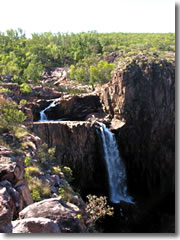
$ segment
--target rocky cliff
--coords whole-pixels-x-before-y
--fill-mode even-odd
[[[103,116],[101,117],[105,117],[104,113],[103,115],[102,105],[101,105],[99,97],[95,94],[91,93],[92,94],[81,94],[73,95],[71,94],[65,95],[57,99],[56,100],[56,106],[52,108],[50,108],[45,112],[49,120],[58,120],[60,119],[65,120],[78,121],[82,121],[86,120],[89,115],[92,114],[98,114]],[[43,100],[41,106],[41,111],[44,107],[43,105]],[[35,117],[36,121],[40,119],[40,115],[37,120]]]
[[[118,69],[114,74],[113,79],[106,85],[101,88],[100,95],[106,113],[111,114],[112,118],[123,121],[124,125],[115,132],[119,143],[120,150],[126,162],[129,182],[133,190],[140,193],[161,193],[174,192],[175,157],[175,67],[174,63],[164,60],[155,58],[151,59],[143,55],[137,57],[123,67]]]
[[[31,128],[33,132],[41,138],[42,142],[47,143],[49,147],[56,147],[56,161],[58,165],[70,166],[73,171],[73,175],[76,179],[76,183],[80,189],[83,195],[85,196],[89,193],[107,193],[107,184],[106,169],[104,161],[101,147],[101,143],[99,138],[97,132],[96,124],[88,121],[64,121],[60,122],[54,121],[49,121],[45,122],[34,122]]]
[[[79,120],[92,119],[96,119],[96,115],[106,123],[104,116],[108,116],[108,121],[111,121],[111,127],[116,134],[121,154],[125,160],[129,182],[129,186],[134,192],[152,194],[158,192],[164,193],[169,192],[174,192],[174,175],[175,141],[174,137],[175,117],[175,68],[174,63],[156,57],[152,59],[143,55],[139,56],[117,69],[113,77],[112,81],[101,87],[94,94],[69,95],[63,96],[57,100],[57,107],[50,108],[46,113],[49,119],[56,120],[60,118],[67,118],[74,121],[61,122],[46,122],[33,124],[33,131],[45,142],[52,146],[56,147],[56,155],[60,164],[65,164],[70,166],[82,177],[80,181],[82,187],[85,178],[86,185],[92,185],[93,179],[98,179],[98,172],[97,170],[102,163],[99,159],[101,154],[97,149],[99,144],[97,141],[97,134],[93,124],[86,122],[82,122]],[[101,163],[98,167],[95,165]]]

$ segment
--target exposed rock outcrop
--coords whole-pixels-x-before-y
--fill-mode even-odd
[[[1,147],[0,158],[0,232],[27,233],[38,233],[48,232],[52,233],[57,232],[87,232],[86,222],[87,216],[85,209],[86,205],[80,196],[79,198],[66,180],[62,172],[51,176],[50,174],[40,173],[39,179],[43,182],[42,187],[48,183],[50,188],[50,194],[52,198],[44,200],[44,201],[34,204],[28,187],[27,186],[28,184],[24,178],[24,166],[23,162],[24,158],[20,154],[16,156],[15,154],[4,147]],[[63,197],[67,199],[62,201],[62,198],[57,198],[59,195],[59,188],[65,188],[69,192]],[[16,220],[19,216],[26,219]],[[41,207],[41,202],[42,204],[42,210]]]
[[[82,223],[80,221],[77,216],[76,212],[70,206],[66,205],[64,201],[59,197],[60,198],[54,198],[41,201],[28,206],[20,212],[20,218],[26,219],[29,218],[37,218],[41,217],[51,219],[51,220],[56,222],[58,225],[61,231],[62,232],[67,233],[65,232],[74,233],[87,232],[86,226]]]
[[[62,96],[62,93],[58,91],[54,88],[47,87],[43,86],[35,86],[31,85],[31,92],[25,93],[27,92],[23,92],[18,84],[10,83],[3,83],[1,86],[6,89],[10,91],[4,94],[4,96],[6,96],[11,97],[13,101],[19,102],[22,98],[27,100],[30,101],[36,98],[37,99],[42,99],[57,98]]]
[[[84,93],[91,92],[90,88],[88,84],[81,83],[69,79],[70,68],[68,67],[54,67],[46,69],[43,75],[43,80],[42,78],[41,82],[43,85],[50,84],[56,86],[56,87],[59,91],[75,93]]]
[[[26,181],[24,177],[24,156],[22,155],[17,155],[17,156],[4,147],[1,147],[0,150],[0,186],[4,187],[7,191],[10,196],[11,200],[11,210],[12,218],[17,217],[18,212],[22,210],[25,207],[33,202],[28,187],[27,189]]]
[[[58,224],[51,220],[46,218],[38,217],[40,218],[27,218],[19,220],[13,221],[12,224],[13,228],[13,232],[11,233],[59,233],[61,232],[59,228]]]
[[[10,196],[7,191],[6,188],[0,187],[0,231],[1,233],[8,232],[12,232],[12,227],[11,223],[12,217],[11,204],[11,200]]]

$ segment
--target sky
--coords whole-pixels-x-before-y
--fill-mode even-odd
[[[8,29],[15,29],[20,28],[24,30],[27,36],[34,32],[54,32],[52,33],[61,32],[67,33],[74,32],[85,32],[95,30],[99,32],[160,32],[158,33],[167,32],[175,32],[175,2],[172,0],[0,0],[0,7],[1,11],[0,16],[0,31],[4,32]]]

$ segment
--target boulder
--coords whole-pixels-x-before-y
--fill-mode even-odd
[[[5,187],[0,187],[0,231],[1,233],[8,232],[12,232],[12,227],[11,222],[13,214],[13,212],[11,210],[11,204],[12,206],[11,198],[7,191]]]
[[[24,209],[19,213],[20,218],[22,219],[33,218],[37,218],[41,217],[50,219],[56,222],[58,225],[62,233],[80,233],[87,232],[86,226],[82,224],[78,218],[77,217],[76,212],[72,208],[65,204],[61,197],[57,197],[59,198],[53,198],[44,200],[30,205]]]
[[[16,190],[19,194],[19,211],[20,211],[27,206],[33,203],[33,200],[31,195],[29,189],[26,184],[21,184],[23,185],[18,185],[16,188]]]
[[[12,226],[13,228],[12,233],[59,233],[61,232],[59,228],[58,224],[51,220],[47,218],[39,217],[37,218],[27,218],[19,220],[13,221],[12,222]]]
[[[17,189],[14,189],[9,181],[5,180],[0,182],[0,187],[6,189],[6,191],[9,195],[9,200],[8,204],[9,204],[11,210],[12,218],[14,218],[18,216],[18,212],[20,208],[20,197],[18,191],[15,190]],[[22,208],[21,209],[22,211]]]
[[[11,182],[13,184],[15,184],[20,180],[24,178],[24,168],[23,155],[16,156],[10,151],[6,148],[4,147],[0,147],[0,179],[3,180],[7,180]]]
[[[32,197],[31,197],[29,189],[28,189],[26,181],[24,177],[24,158],[23,154],[15,155],[15,154],[4,147],[0,147],[0,187],[2,187],[6,190],[9,195],[10,200],[9,205],[11,209],[12,218],[16,218],[18,216],[18,212],[28,205],[33,203]]]

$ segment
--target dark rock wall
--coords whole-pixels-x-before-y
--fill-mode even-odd
[[[105,111],[110,114],[115,118],[126,122],[123,127],[116,131],[116,135],[118,140],[121,153],[126,162],[129,184],[132,190],[140,194],[167,193],[174,191],[175,157],[175,68],[174,64],[163,60],[157,61],[150,61],[145,58],[141,59],[137,58],[123,69],[118,69],[115,73],[112,81],[102,88],[101,94],[101,98]]]
[[[79,95],[67,95],[62,97],[58,100],[58,104],[53,108],[49,109],[45,112],[49,120],[55,120],[63,118],[73,121],[81,121],[85,120],[86,116],[92,113],[103,113],[102,108],[99,97],[97,95],[89,94],[81,94]]]
[[[103,194],[107,193],[107,181],[105,164],[103,158],[101,150],[101,145],[100,140],[97,133],[97,128],[92,123],[88,122],[72,122],[68,121],[66,122],[40,122],[34,123],[32,128],[33,132],[41,138],[42,142],[47,143],[49,147],[56,147],[56,157],[57,165],[61,165],[68,166],[73,170],[73,174],[80,189],[83,195],[91,193],[95,193],[99,194],[103,192]]]

